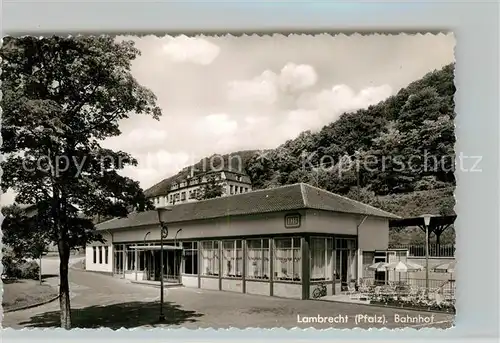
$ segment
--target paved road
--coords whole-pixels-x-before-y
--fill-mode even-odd
[[[165,313],[167,320],[166,325],[173,327],[202,328],[212,327],[223,328],[234,327],[238,328],[253,327],[269,328],[276,327],[291,328],[295,327],[338,328],[369,327],[379,328],[384,327],[393,328],[410,326],[416,328],[432,327],[447,328],[453,325],[453,315],[397,310],[361,305],[324,302],[324,301],[305,301],[185,288],[165,289]],[[73,327],[91,328],[108,327],[113,329],[139,327],[161,326],[157,322],[159,311],[159,288],[129,283],[128,281],[103,275],[79,270],[71,270],[70,276],[71,300]],[[4,314],[3,327],[21,328],[26,327],[57,327],[59,318],[58,301],[41,307]],[[411,318],[432,318],[432,323],[395,323],[395,314],[402,319]],[[312,316],[316,322],[318,316],[325,318],[325,323],[310,322]],[[57,287],[58,278],[50,278],[46,281]],[[356,315],[363,315],[362,322],[355,322]],[[381,317],[385,322],[377,322]],[[328,320],[337,322],[329,324]]]

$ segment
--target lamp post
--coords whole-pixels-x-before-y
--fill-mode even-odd
[[[151,233],[150,231],[146,233],[144,237],[143,241],[144,247],[146,244],[146,240],[147,236]]]
[[[426,279],[426,283],[425,281],[426,287],[426,293],[428,297],[429,289],[429,226],[432,215],[427,214],[422,216],[424,220],[425,234],[425,259]]]
[[[147,255],[146,244],[146,240],[147,236],[152,232],[148,231],[145,235],[143,240],[144,250],[143,254],[144,262],[144,269],[146,273],[146,279],[149,280],[151,275],[151,261],[150,259],[148,264],[147,262],[148,260]],[[152,251],[150,255],[151,258],[152,253]],[[149,264],[149,268],[148,266]]]
[[[165,317],[163,312],[164,294],[164,272],[163,251],[163,241],[168,235],[168,228],[165,222],[161,221],[161,212],[165,210],[166,211],[170,211],[170,208],[157,208],[158,219],[160,226],[160,293],[161,291],[160,298],[160,309],[159,322],[165,322]]]
[[[177,236],[182,230],[183,229],[178,229],[175,235],[174,240],[174,245],[177,246]]]

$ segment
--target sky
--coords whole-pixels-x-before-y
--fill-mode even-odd
[[[427,73],[454,61],[455,38],[452,34],[400,35],[325,35],[213,36],[188,37],[184,36],[120,36],[117,40],[133,40],[142,55],[132,62],[132,73],[139,83],[151,89],[157,96],[157,103],[162,110],[162,117],[157,121],[147,116],[134,114],[120,123],[121,135],[103,142],[103,146],[128,152],[138,160],[139,166],[125,169],[122,173],[140,182],[141,186],[145,189],[207,156],[241,150],[274,148],[306,130],[314,131],[336,120],[342,113],[364,108],[378,103]],[[9,191],[1,199],[2,206],[13,202],[14,193]]]

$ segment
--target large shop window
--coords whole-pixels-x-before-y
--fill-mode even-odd
[[[198,242],[183,242],[182,244],[184,255],[183,274],[192,275],[198,275]]]
[[[362,277],[365,278],[369,278],[373,279],[375,275],[375,272],[367,268],[374,263],[375,256],[375,252],[371,251],[363,251],[362,256],[362,265],[363,263],[362,270]]]
[[[113,264],[114,262],[113,268],[113,272],[116,274],[120,274],[123,272],[124,254],[124,250],[123,252],[124,246],[121,244],[119,244],[114,246],[114,255]]]
[[[130,271],[135,270],[135,256],[136,252],[133,248],[132,250],[130,245],[128,245],[127,247],[126,245],[127,261],[127,266],[126,270]]]
[[[138,253],[138,271],[143,271],[146,269],[146,265],[147,263],[146,259],[152,255],[150,251],[139,250]]]
[[[269,239],[251,239],[247,241],[247,258],[246,277],[249,279],[253,279],[270,280],[270,250]]]
[[[311,262],[310,263],[311,272],[310,279],[312,281],[331,281],[333,278],[333,238],[314,237],[311,238],[310,247]]]
[[[301,266],[301,238],[282,238],[274,240],[274,279],[278,281],[294,281],[296,282],[301,281],[301,273],[302,275]]]
[[[223,276],[226,277],[241,278],[243,270],[243,257],[242,240],[232,240],[228,241],[222,241],[223,247],[223,262]]]
[[[219,241],[202,241],[201,244],[201,255],[202,259],[201,260],[202,264],[201,267],[202,275],[209,276],[219,276]]]
[[[352,282],[356,282],[357,275],[355,265],[356,267],[356,240],[347,238],[335,238],[336,262],[336,278],[341,281],[343,285]]]

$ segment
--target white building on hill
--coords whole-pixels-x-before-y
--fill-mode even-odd
[[[186,178],[180,181],[176,180],[172,181],[169,179],[164,180],[145,191],[146,196],[152,200],[155,206],[159,207],[190,202],[197,201],[203,186],[210,182],[214,182],[221,185],[223,189],[223,196],[245,193],[252,191],[251,181],[248,175],[230,170],[222,170],[209,172],[199,175],[194,175],[193,172]]]

